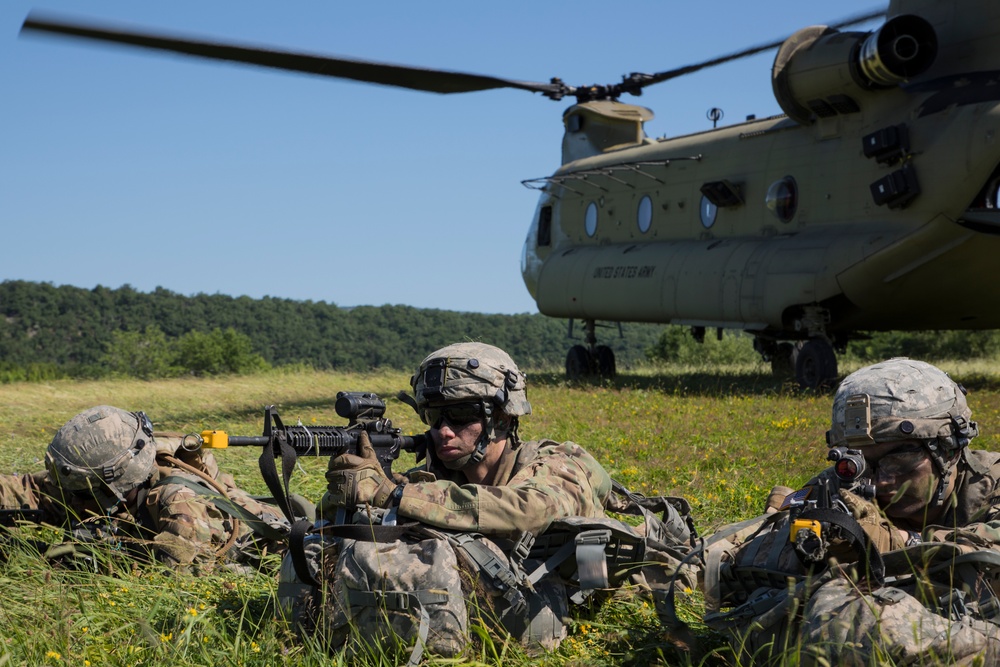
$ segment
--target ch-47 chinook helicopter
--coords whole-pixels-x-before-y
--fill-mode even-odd
[[[1000,251],[1000,4],[989,0],[891,0],[881,27],[871,33],[844,30],[883,12],[826,26],[806,27],[784,40],[686,67],[650,74],[633,73],[612,85],[571,86],[556,78],[544,83],[230,45],[30,16],[23,27],[29,30],[439,93],[460,93],[508,87],[577,102],[563,112],[562,166],[549,177],[525,182],[542,193],[521,257],[524,282],[543,314],[585,322],[587,344],[572,347],[565,363],[570,374],[616,372],[611,348],[597,344],[597,321],[683,323],[699,338],[709,329],[738,329],[755,336],[755,348],[778,371],[793,371],[802,386],[816,386],[837,376],[836,354],[850,339],[870,330],[987,329],[1000,327],[1000,284],[985,273]],[[639,95],[646,86],[776,47],[772,78],[775,98],[785,114],[680,137],[652,140],[642,130],[652,111],[618,101],[625,94]]]

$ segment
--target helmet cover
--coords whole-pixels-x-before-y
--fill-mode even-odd
[[[99,406],[84,411],[70,419],[56,434],[47,449],[45,459],[48,471],[64,490],[72,492],[102,492],[108,488],[119,502],[124,495],[150,478],[154,469],[156,450],[152,435],[152,425],[143,412],[133,413],[109,406]]]
[[[894,358],[857,370],[842,381],[834,398],[831,430],[826,434],[829,447],[846,446],[856,448],[889,442],[913,440],[941,446],[947,453],[966,447],[970,440],[978,434],[976,423],[972,421],[964,389],[938,368],[925,362],[903,358]]]
[[[434,352],[427,356],[411,379],[418,412],[424,420],[424,408],[466,401],[483,401],[509,416],[530,415],[531,408],[526,396],[526,375],[521,372],[508,354],[495,346],[476,342],[467,342],[450,345]]]

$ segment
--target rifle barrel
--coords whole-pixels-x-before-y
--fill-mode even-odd
[[[262,446],[266,445],[269,439],[263,436],[228,436],[228,444],[231,446]]]

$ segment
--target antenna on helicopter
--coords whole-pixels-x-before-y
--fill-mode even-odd
[[[706,112],[706,117],[713,122],[713,129],[717,127],[718,122],[724,117],[724,113],[722,109],[717,107],[713,107]]]

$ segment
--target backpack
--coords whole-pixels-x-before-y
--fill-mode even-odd
[[[560,616],[543,603],[529,604],[521,572],[495,543],[482,535],[441,531],[422,524],[380,525],[381,511],[373,510],[371,516],[359,511],[353,524],[305,526],[304,522],[293,529],[289,552],[284,558],[279,575],[279,613],[294,624],[301,636],[317,641],[331,651],[345,649],[348,656],[363,653],[385,654],[395,661],[404,656],[409,664],[418,664],[425,653],[448,658],[462,655],[471,642],[470,622],[491,630],[503,630],[530,642],[532,632],[538,633],[546,622],[531,623],[532,616],[548,619],[548,627]],[[296,557],[305,561],[296,568]]]
[[[643,518],[639,529],[609,517],[569,517],[556,520],[537,538],[526,532],[514,541],[490,538],[476,533],[455,533],[420,524],[380,525],[389,512],[371,509],[355,513],[352,524],[340,525],[300,522],[294,526],[278,578],[279,615],[291,622],[306,641],[318,641],[331,650],[392,652],[395,658],[409,651],[408,662],[416,664],[425,652],[444,657],[460,656],[469,644],[472,625],[513,636],[532,653],[554,649],[567,635],[565,624],[571,605],[588,603],[597,592],[615,588],[630,580],[650,590],[652,583],[675,577],[681,558],[690,548],[691,527],[685,502],[679,510],[664,498],[648,499],[620,488],[616,510]],[[661,511],[666,522],[653,512]]]

